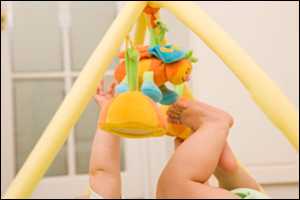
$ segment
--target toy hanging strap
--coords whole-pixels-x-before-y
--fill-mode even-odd
[[[144,13],[148,15],[150,18],[150,25],[151,27],[155,27],[156,21],[158,17],[157,14],[158,16],[158,10],[159,12],[160,8],[155,8],[148,5],[147,5],[144,10]]]
[[[159,16],[159,8],[155,8],[148,6],[146,6],[145,10],[144,8],[144,13],[148,15],[148,17],[147,22],[150,35],[150,45],[152,46],[161,45],[165,45],[166,42],[165,35],[168,30],[164,24],[160,21],[158,20]]]
[[[138,53],[135,49],[132,43],[128,37],[126,37],[125,46],[126,44],[125,59],[125,63],[127,78],[127,80],[129,88],[130,91],[134,91],[138,89],[138,79],[137,75],[138,65],[138,58],[139,54]],[[130,48],[128,44],[128,43],[130,43]]]
[[[149,30],[151,35],[151,45],[165,45],[166,41],[165,43],[165,35],[168,30],[165,24],[158,20],[157,19],[156,24],[154,28],[150,28]]]

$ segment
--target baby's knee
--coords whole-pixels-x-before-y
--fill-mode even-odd
[[[215,195],[214,191],[205,183],[201,183],[193,180],[184,176],[179,176],[173,175],[175,176],[161,176],[158,183],[157,188],[156,197],[159,198],[165,199],[169,198],[176,199],[181,198],[179,199],[190,198],[205,199],[207,198]]]
[[[169,198],[173,196],[176,192],[176,188],[180,188],[180,186],[185,180],[184,178],[177,175],[173,173],[168,170],[164,170],[159,178],[157,186],[157,190],[156,192],[157,198]]]
[[[159,198],[179,198],[184,197],[184,194],[188,193],[189,184],[193,182],[192,178],[191,178],[184,173],[177,172],[179,171],[175,169],[165,169],[162,173],[158,181],[156,194],[158,199]]]

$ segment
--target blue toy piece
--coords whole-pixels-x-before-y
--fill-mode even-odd
[[[129,89],[128,81],[127,80],[127,76],[125,76],[123,80],[120,84],[116,86],[115,90],[117,94],[120,94],[128,91]]]
[[[126,92],[130,89],[129,88],[128,84],[123,83],[116,86],[116,91],[118,94]]]
[[[145,72],[144,75],[143,79],[143,83],[141,87],[141,92],[142,90],[143,94],[149,97],[154,101],[156,102],[160,102],[162,98],[162,94],[160,90],[155,84],[153,78],[153,72],[152,72],[148,71],[150,72]]]
[[[165,63],[172,63],[178,61],[182,59],[186,56],[184,52],[177,49],[172,45],[170,44],[168,45],[162,46],[158,45],[150,47],[149,46],[149,50],[148,48],[149,53],[160,59]]]
[[[163,95],[163,97],[160,102],[160,103],[164,105],[168,105],[172,104],[176,102],[178,98],[178,94],[177,93],[173,91],[168,89],[165,85],[164,85],[160,87],[160,89]]]

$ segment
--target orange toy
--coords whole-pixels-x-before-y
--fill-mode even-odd
[[[191,72],[192,68],[191,62],[187,59],[183,59],[174,63],[164,63],[160,60],[154,57],[150,57],[148,53],[144,52],[142,52],[143,57],[142,58],[139,63],[138,68],[138,77],[140,82],[142,82],[143,78],[143,73],[147,71],[153,71],[155,84],[159,87],[163,85],[168,81],[174,84],[174,85],[178,85],[188,80]],[[122,60],[115,70],[114,75],[115,80],[116,80],[120,83],[125,77],[126,73],[125,62],[126,61]],[[124,53],[123,52],[119,55],[123,55]]]

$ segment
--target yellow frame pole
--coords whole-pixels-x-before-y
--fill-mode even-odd
[[[1,32],[5,30],[7,23],[7,13],[5,12],[8,12],[4,9],[1,9]]]
[[[299,151],[299,114],[296,109],[288,99],[275,84],[244,50],[240,48],[238,44],[217,24],[200,8],[192,2],[180,1],[152,1],[150,4],[161,7],[165,7],[187,26],[205,42],[209,48],[213,50],[219,57],[231,70],[235,74],[250,93],[254,101],[273,123],[276,127],[280,129],[284,135],[295,149]]]
[[[134,40],[134,45],[143,45],[145,38],[146,31],[147,27],[145,14],[143,13],[142,12],[138,20],[136,27],[135,37]]]
[[[96,49],[87,62],[74,85],[69,93],[65,98],[63,102],[46,129],[14,180],[13,181],[5,194],[4,198],[26,198],[31,195],[38,183],[45,173],[68,137],[70,130],[76,123],[89,102],[95,93],[98,83],[102,78],[107,68],[111,63],[113,58],[117,53],[119,47],[126,36],[142,12],[147,3],[142,1],[140,2],[129,2],[122,10],[109,29]]]

